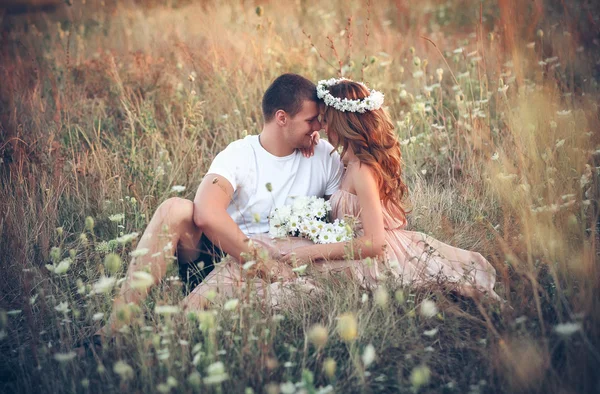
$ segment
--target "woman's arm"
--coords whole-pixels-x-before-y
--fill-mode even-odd
[[[311,245],[297,248],[283,255],[285,261],[295,260],[305,262],[324,260],[338,260],[347,258],[350,253],[354,259],[379,256],[383,254],[385,245],[385,231],[383,221],[383,216],[379,191],[375,178],[370,167],[366,165],[362,165],[347,175],[350,177],[357,195],[361,209],[360,217],[363,227],[364,235],[347,242]]]

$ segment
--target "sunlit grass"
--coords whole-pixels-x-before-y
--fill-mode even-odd
[[[0,177],[0,252],[2,256],[0,332],[3,390],[31,392],[115,391],[172,392],[293,392],[297,391],[378,392],[590,391],[595,387],[595,369],[599,365],[597,224],[599,140],[597,53],[583,26],[579,32],[568,17],[548,10],[511,9],[519,16],[506,25],[507,3],[460,2],[434,2],[417,7],[400,2],[312,4],[301,2],[257,6],[238,2],[196,5],[185,3],[145,8],[89,2],[68,8],[68,18],[59,21],[53,16],[9,16],[0,73]],[[407,288],[387,279],[376,292],[367,291],[340,275],[317,279],[324,292],[310,296],[299,292],[289,307],[274,310],[262,300],[242,296],[206,311],[188,314],[178,306],[183,296],[175,265],[142,305],[125,306],[117,315],[126,328],[99,352],[80,357],[74,351],[76,343],[91,336],[110,315],[111,301],[132,258],[138,238],[159,203],[172,196],[191,198],[215,154],[235,139],[261,131],[260,95],[275,76],[291,70],[316,80],[341,74],[364,81],[383,92],[401,142],[410,202],[409,229],[426,232],[450,244],[482,253],[498,271],[497,291],[507,302],[503,308],[488,301],[457,298],[443,287]],[[147,287],[150,280],[141,272],[135,285]]]

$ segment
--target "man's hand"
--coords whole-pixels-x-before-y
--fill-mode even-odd
[[[315,147],[318,143],[320,139],[320,135],[318,131],[314,131],[311,136],[311,144],[309,148],[301,148],[300,151],[304,157],[309,158],[313,156],[314,154],[314,149]]]

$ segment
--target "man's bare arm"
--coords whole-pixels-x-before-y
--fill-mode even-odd
[[[234,192],[232,185],[223,176],[212,174],[207,174],[199,186],[194,199],[193,219],[195,223],[213,243],[226,253],[234,257],[240,262],[244,261],[240,254],[249,252],[248,243],[248,238],[230,216],[226,210],[230,202]]]

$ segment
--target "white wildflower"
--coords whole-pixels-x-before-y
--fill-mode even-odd
[[[420,313],[422,317],[429,318],[434,317],[438,312],[437,306],[436,305],[433,301],[429,300],[425,300],[421,303],[420,308]]]
[[[116,214],[109,216],[109,220],[112,222],[120,222],[124,220],[125,216],[123,213],[118,213],[120,214]]]
[[[163,315],[167,315],[176,314],[180,312],[180,308],[178,306],[166,305],[158,305],[160,306],[156,306],[154,312],[157,314]]]
[[[439,331],[438,328],[434,328],[434,329],[424,331],[423,334],[424,335],[430,337],[431,337],[435,336],[438,332]]]
[[[134,289],[146,289],[154,284],[154,277],[150,273],[143,271],[135,271],[132,275],[130,286]]]
[[[117,242],[121,244],[126,244],[130,242],[138,237],[139,233],[135,232],[127,234],[126,234],[117,238],[116,239]]]
[[[361,358],[365,367],[366,368],[375,361],[376,357],[376,354],[374,346],[372,344],[368,344],[364,350]]]
[[[132,257],[140,257],[146,255],[149,251],[149,249],[147,248],[140,248],[131,252],[130,255]]]
[[[69,308],[69,304],[66,302],[62,302],[56,306],[55,307],[54,309],[60,313],[62,313],[66,315],[70,310]]]
[[[569,322],[567,323],[563,323],[559,324],[554,327],[553,331],[560,335],[565,337],[570,336],[579,331],[583,328],[582,327],[581,323],[577,322]]]
[[[227,311],[231,311],[236,309],[238,307],[239,301],[238,299],[231,299],[224,303],[223,309]]]
[[[54,354],[53,358],[57,361],[61,363],[65,363],[70,361],[74,359],[76,357],[76,353],[72,351],[71,352],[65,353],[58,353]]]
[[[184,191],[186,190],[186,186],[180,185],[176,185],[172,187],[171,190],[173,192],[179,193]]]
[[[112,290],[116,282],[116,278],[112,277],[109,277],[103,276],[93,285],[93,293],[98,294],[102,293],[106,293]]]

